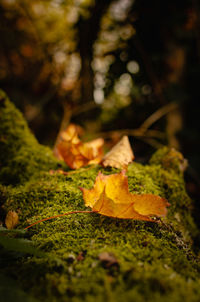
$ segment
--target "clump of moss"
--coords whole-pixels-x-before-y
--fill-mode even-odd
[[[21,114],[9,100],[4,92],[0,90],[0,181],[5,184],[16,184],[21,183],[27,180],[35,174],[43,170],[55,169],[62,165],[53,156],[52,151],[47,147],[40,145],[28,127],[27,123]]]
[[[73,215],[44,222],[35,226],[25,234],[42,253],[40,256],[34,255],[18,255],[17,261],[10,261],[7,267],[0,270],[16,279],[24,290],[41,301],[77,302],[84,301],[88,302],[97,301],[163,301],[199,301],[200,291],[200,266],[198,258],[192,251],[192,238],[198,232],[191,215],[192,202],[185,191],[183,176],[179,163],[181,154],[164,147],[153,155],[149,165],[144,166],[137,163],[130,164],[127,172],[130,191],[136,194],[151,193],[167,198],[171,205],[167,216],[163,222],[155,223],[140,221],[116,219],[102,216],[94,213]],[[103,168],[98,166],[83,168],[67,175],[56,174],[50,175],[48,171],[57,167],[58,163],[53,157],[50,150],[40,146],[30,132],[22,116],[7,99],[0,111],[0,129],[1,145],[4,149],[4,157],[0,157],[2,161],[0,194],[5,211],[14,210],[18,212],[20,219],[19,229],[39,219],[70,211],[85,209],[81,191],[79,187],[91,188],[99,171],[105,174],[117,173],[116,169]],[[117,261],[103,263],[98,256],[103,252],[111,253]],[[2,117],[1,112],[8,112],[8,118]],[[25,169],[20,177],[21,164]],[[14,124],[15,130],[8,128]],[[19,117],[13,122],[14,115]],[[2,136],[2,128],[6,135]],[[15,169],[12,171],[13,162]],[[8,154],[12,159],[7,158]]]
[[[150,161],[150,164],[153,165],[161,165],[163,169],[175,171],[178,174],[183,174],[187,166],[187,161],[180,152],[177,151],[173,148],[164,147],[155,152]]]

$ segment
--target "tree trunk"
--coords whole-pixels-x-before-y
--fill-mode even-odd
[[[193,239],[199,232],[193,221],[191,212],[192,202],[185,191],[182,169],[183,158],[181,154],[173,149],[165,148],[157,151],[153,156],[148,165],[144,166],[135,162],[129,166],[127,173],[129,182],[129,190],[137,194],[150,193],[166,197],[171,204],[166,219],[159,222],[149,222],[111,218],[95,214],[86,214],[81,213],[44,222],[31,228],[26,232],[19,231],[39,219],[75,210],[85,210],[80,187],[91,188],[99,171],[106,174],[117,173],[110,169],[104,169],[99,166],[93,166],[89,169],[81,169],[74,173],[63,175],[58,173],[50,174],[49,169],[56,169],[60,166],[65,169],[65,165],[54,158],[51,150],[39,144],[30,132],[21,114],[7,98],[1,92],[0,103],[0,177],[1,219],[4,224],[5,214],[10,210],[17,212],[20,220],[16,230],[7,231],[4,227],[0,231],[0,257],[1,261],[0,270],[0,291],[3,302],[9,299],[32,301],[111,301],[184,301],[199,301],[200,291],[200,267],[198,258],[193,251]]]

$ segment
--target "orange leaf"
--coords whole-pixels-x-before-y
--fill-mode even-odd
[[[103,151],[102,147],[104,143],[104,141],[102,138],[96,139],[90,142],[82,143],[78,136],[80,132],[80,127],[73,124],[70,124],[66,130],[61,135],[61,140],[57,146],[56,152],[59,158],[63,159],[69,167],[73,169],[77,169],[84,166],[92,164],[98,164],[101,160],[103,155]]]
[[[93,188],[89,190],[84,188],[80,188],[83,193],[83,198],[85,202],[85,205],[91,207],[93,211],[101,214],[106,216],[118,218],[131,219],[153,221],[149,216],[165,216],[167,212],[166,208],[169,204],[166,199],[160,197],[152,194],[133,194],[129,192],[128,185],[128,179],[123,170],[121,173],[106,176],[101,173],[99,173],[97,177]]]
[[[71,124],[65,129],[67,130],[63,131],[62,131],[60,135],[61,139],[62,140],[66,141],[70,141],[74,143],[79,143],[80,141],[79,137],[77,136],[82,135],[83,131],[83,130],[79,125]]]
[[[5,224],[7,228],[8,229],[12,229],[16,227],[16,226],[19,222],[18,214],[14,211],[8,211],[7,216],[6,214]]]
[[[105,167],[109,166],[117,168],[125,168],[129,165],[128,164],[132,162],[134,158],[134,155],[129,142],[128,136],[123,136],[121,140],[105,155],[102,161],[102,165]]]

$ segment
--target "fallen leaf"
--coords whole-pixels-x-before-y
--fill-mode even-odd
[[[80,188],[82,191],[85,205],[91,207],[93,212],[96,212],[106,216],[118,218],[152,221],[151,216],[164,216],[168,213],[166,208],[169,204],[166,199],[160,197],[152,194],[134,194],[129,192],[128,185],[128,178],[125,174],[125,170],[119,173],[106,176],[101,173],[99,173],[95,181],[94,187],[91,189]]]
[[[125,169],[128,165],[128,164],[132,162],[134,158],[134,155],[130,145],[129,140],[127,136],[123,136],[121,140],[105,155],[102,161],[102,165],[105,167],[110,166],[110,167],[121,168]]]
[[[61,142],[66,141],[70,142],[75,144],[80,142],[79,135],[82,135],[84,131],[83,130],[79,125],[76,125],[71,123],[65,130],[61,131],[57,139],[57,142],[53,150],[54,154],[58,159],[62,160],[63,158],[59,151],[58,146]]]
[[[70,141],[74,143],[76,143],[80,142],[79,135],[82,135],[83,133],[83,129],[79,125],[71,124],[66,128],[66,130],[61,132],[60,137],[61,140]]]
[[[62,140],[57,145],[55,154],[61,159],[63,159],[69,167],[73,169],[77,169],[87,165],[100,163],[103,155],[103,148],[104,141],[101,137],[92,141],[84,143],[79,139],[78,135],[80,132],[79,126],[73,125],[75,124],[70,124],[68,128],[61,135]]]
[[[16,227],[16,226],[19,222],[18,214],[17,213],[13,211],[9,211],[6,216],[5,223],[5,224],[7,228],[8,229],[12,229]]]

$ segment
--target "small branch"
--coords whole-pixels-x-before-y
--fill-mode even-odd
[[[167,105],[160,108],[147,118],[140,127],[141,130],[142,128],[144,132],[145,131],[154,123],[162,117],[172,111],[178,108],[178,105],[174,103],[169,103],[171,104],[167,104]]]
[[[154,137],[162,139],[165,137],[165,134],[162,132],[155,130],[147,130],[144,134],[144,130],[142,128],[138,128],[136,129],[123,129],[110,131],[104,132],[102,132],[94,134],[95,137],[109,138],[117,134],[118,135],[122,136],[125,135],[137,137]]]
[[[167,136],[166,135],[165,133],[158,130],[146,130],[145,135],[147,137],[153,137],[163,139]]]
[[[167,105],[160,108],[147,118],[142,124],[139,128],[133,129],[123,129],[105,132],[96,133],[95,136],[106,138],[109,138],[117,134],[122,136],[123,135],[133,136],[138,137],[151,138],[153,137],[162,139],[165,138],[165,134],[163,132],[156,130],[148,130],[149,127],[165,115],[174,110],[178,108],[178,105],[174,103],[171,103]]]
[[[88,111],[98,107],[100,106],[98,105],[93,101],[92,101],[90,102],[89,102],[85,104],[83,104],[73,109],[72,114],[72,116],[76,116]]]
[[[161,147],[165,146],[156,140],[152,138],[146,138],[148,137],[144,138],[146,137],[140,137],[139,139],[150,145],[156,149],[163,148]]]

